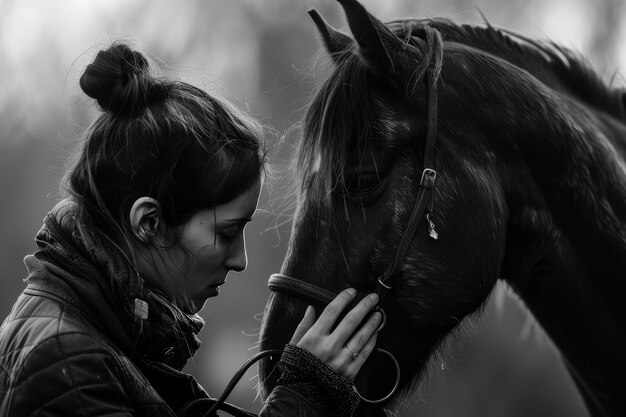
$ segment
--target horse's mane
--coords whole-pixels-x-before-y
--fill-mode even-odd
[[[389,26],[427,25],[438,30],[445,41],[458,43],[475,48],[496,56],[528,72],[549,87],[581,101],[622,121],[626,121],[626,107],[625,90],[609,87],[597,74],[580,54],[548,40],[534,40],[508,30],[496,28],[487,23],[486,27],[464,24],[457,24],[449,20],[439,18],[420,20],[405,20],[390,22]]]

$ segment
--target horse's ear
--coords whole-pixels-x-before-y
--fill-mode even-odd
[[[310,9],[308,12],[317,27],[319,31],[327,51],[336,63],[339,56],[344,52],[352,48],[354,41],[351,37],[335,29],[325,21],[323,17],[314,9]]]
[[[372,67],[376,70],[383,73],[394,72],[395,70],[393,62],[389,54],[389,49],[398,48],[402,47],[402,41],[389,30],[383,23],[368,12],[362,4],[355,0],[338,0],[341,4],[346,14],[350,29],[356,40],[361,50],[361,54]]]

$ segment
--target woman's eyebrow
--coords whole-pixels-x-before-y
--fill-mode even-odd
[[[226,222],[237,223],[248,222],[252,221],[252,218],[250,217],[241,217],[243,218],[221,219]]]

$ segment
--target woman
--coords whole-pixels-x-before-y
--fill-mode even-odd
[[[152,77],[146,57],[121,43],[99,52],[80,79],[81,90],[96,100],[104,112],[85,133],[84,143],[63,182],[69,197],[53,207],[36,237],[38,252],[24,259],[29,273],[26,286],[0,330],[0,410],[2,416],[173,416],[190,401],[208,396],[192,377],[180,371],[201,344],[197,336],[204,323],[197,314],[208,298],[217,296],[229,270],[243,271],[247,264],[243,230],[255,212],[265,168],[259,125],[230,105],[184,82]],[[281,382],[264,403],[262,416],[350,416],[359,401],[351,383],[375,344],[380,313],[363,320],[376,302],[375,296],[362,301],[331,331],[339,315],[355,295],[347,289],[315,320],[313,308],[309,308],[280,361]],[[192,412],[202,415],[203,411],[193,407]]]

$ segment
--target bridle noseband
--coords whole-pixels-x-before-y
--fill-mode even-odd
[[[379,330],[386,324],[386,317],[382,305],[394,281],[401,273],[403,263],[421,219],[425,218],[429,225],[429,236],[434,239],[439,238],[430,216],[433,212],[433,195],[437,173],[434,169],[434,155],[437,136],[437,86],[438,80],[433,77],[432,69],[427,69],[428,95],[427,134],[422,175],[417,196],[406,228],[402,236],[395,256],[392,262],[383,274],[378,277],[375,291],[380,298],[375,308],[383,314],[383,321]],[[177,415],[181,417],[185,416],[190,410],[198,405],[208,405],[211,407],[201,416],[206,417],[221,410],[239,417],[255,417],[255,414],[225,402],[225,400],[248,368],[263,357],[282,354],[282,349],[273,349],[259,352],[242,365],[218,400],[206,398],[191,401],[183,406]],[[270,290],[299,298],[319,306],[327,306],[338,294],[315,285],[281,274],[274,274],[269,278],[268,285]],[[400,379],[400,370],[398,362],[390,352],[377,348],[378,352],[388,356],[396,368],[396,376],[394,385],[390,392],[380,399],[367,399],[357,392],[363,401],[370,404],[375,404],[383,402],[390,398],[398,388]]]

